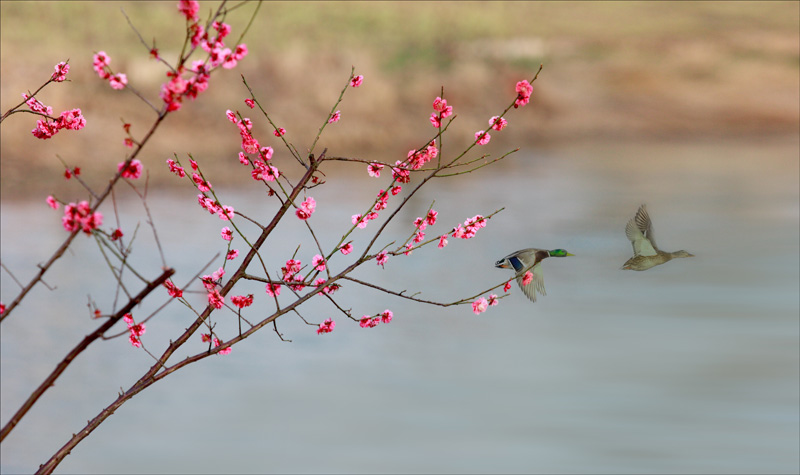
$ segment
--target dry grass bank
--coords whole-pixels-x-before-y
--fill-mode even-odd
[[[173,154],[191,152],[225,182],[238,150],[238,134],[224,118],[225,109],[241,109],[246,92],[238,76],[244,74],[299,150],[308,147],[353,66],[367,78],[361,89],[349,91],[341,108],[344,119],[326,134],[320,144],[337,154],[394,161],[430,136],[430,103],[442,88],[459,116],[448,143],[453,147],[466,141],[510,100],[516,80],[531,77],[540,63],[546,66],[535,86],[533,104],[509,116],[512,125],[492,143],[495,152],[519,146],[552,146],[577,140],[680,139],[795,133],[800,125],[800,5],[796,2],[409,2],[265,2],[245,41],[251,52],[239,68],[214,76],[208,93],[168,120],[143,157],[154,184],[172,183],[162,163]],[[23,194],[48,192],[64,186],[56,154],[84,169],[89,180],[100,180],[123,158],[121,119],[134,123],[133,134],[143,134],[153,115],[132,95],[111,90],[90,71],[93,51],[104,50],[112,56],[114,68],[127,73],[132,84],[155,100],[165,71],[149,59],[119,10],[123,8],[146,39],[155,37],[165,58],[178,46],[183,27],[172,2],[1,2],[0,110],[4,111],[18,102],[21,92],[37,87],[59,61],[70,58],[72,83],[51,86],[41,98],[57,110],[80,106],[90,125],[79,133],[63,133],[46,142],[31,137],[34,121],[28,116],[13,117],[0,127],[0,196],[5,200]],[[248,6],[229,15],[235,36],[244,27]]]

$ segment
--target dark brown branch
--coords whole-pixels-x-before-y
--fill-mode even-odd
[[[134,297],[121,309],[93,332],[85,337],[58,365],[55,369],[45,380],[29,397],[0,432],[0,443],[8,435],[46,390],[53,386],[55,381],[66,369],[76,357],[92,343],[99,338],[137,305],[149,294],[174,274],[175,270],[170,268],[164,271],[159,277],[147,285],[139,294]]]

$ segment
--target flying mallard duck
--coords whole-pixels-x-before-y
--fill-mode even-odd
[[[543,273],[541,265],[541,261],[549,257],[558,257],[575,256],[562,249],[548,250],[529,248],[517,251],[497,261],[494,265],[499,268],[513,268],[516,273],[516,279],[518,284],[523,292],[532,302],[536,302],[536,294],[537,290],[541,295],[546,295],[543,279]],[[534,278],[527,286],[523,283],[525,275],[529,270]]]
[[[665,252],[658,249],[653,233],[652,224],[645,205],[643,203],[638,210],[634,218],[629,221],[626,226],[626,235],[633,245],[634,256],[625,262],[621,269],[643,271],[664,263],[674,258],[691,257],[695,256],[684,250],[672,252]]]

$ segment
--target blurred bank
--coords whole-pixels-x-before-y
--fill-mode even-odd
[[[466,142],[513,99],[514,82],[531,77],[541,63],[545,68],[535,85],[532,105],[508,115],[512,125],[493,139],[497,152],[519,147],[530,150],[556,148],[565,143],[598,140],[685,140],[749,136],[765,138],[796,133],[800,120],[800,43],[798,2],[265,2],[244,40],[251,54],[235,69],[214,75],[209,91],[166,122],[142,156],[153,186],[174,184],[163,162],[173,154],[193,153],[222,185],[239,179],[229,174],[239,148],[237,131],[223,116],[226,109],[241,110],[253,118],[265,144],[271,137],[263,119],[242,105],[246,92],[239,75],[244,74],[274,119],[289,131],[289,139],[301,152],[309,147],[352,69],[366,78],[362,88],[349,91],[341,105],[342,121],[327,130],[320,144],[335,154],[393,162],[428,138],[432,130],[427,120],[432,100],[443,91],[459,117],[449,133],[449,143],[455,147]],[[91,183],[101,184],[124,156],[122,120],[132,123],[134,137],[142,137],[152,121],[152,112],[132,94],[112,90],[91,71],[92,54],[103,49],[111,56],[115,70],[127,73],[131,84],[156,103],[166,70],[151,59],[122,14],[123,9],[144,39],[155,39],[162,57],[173,58],[181,44],[184,25],[172,2],[1,2],[0,11],[2,45],[0,108],[4,111],[18,103],[22,92],[39,87],[59,61],[71,60],[70,82],[47,87],[41,100],[58,111],[80,106],[89,124],[85,130],[44,141],[33,139],[29,131],[36,125],[31,115],[17,115],[0,127],[2,199],[52,191],[75,192],[59,178],[62,167],[56,156],[81,167]],[[228,14],[233,39],[242,32],[256,4],[249,4]],[[218,5],[203,2],[202,13]]]

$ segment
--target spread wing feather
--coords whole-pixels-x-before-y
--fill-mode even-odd
[[[652,224],[646,209],[646,205],[642,205],[637,212],[635,216],[627,223],[625,232],[627,237],[631,242],[633,246],[634,256],[653,256],[657,254],[657,248],[654,237],[652,228]]]

